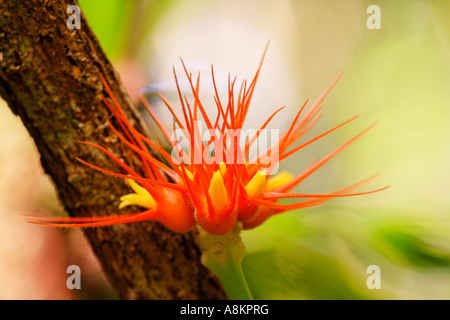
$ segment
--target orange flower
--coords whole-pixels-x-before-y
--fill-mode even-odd
[[[193,106],[183,97],[175,73],[175,78],[182,111],[182,115],[177,115],[174,109],[164,97],[160,97],[171,113],[175,123],[189,140],[189,147],[185,151],[162,123],[143,96],[142,101],[172,149],[170,155],[160,143],[149,139],[136,130],[130,123],[105,80],[101,78],[112,102],[102,99],[116,119],[121,130],[109,123],[111,128],[121,140],[139,156],[143,165],[144,176],[137,173],[103,147],[87,142],[81,142],[103,151],[128,174],[108,171],[79,159],[83,163],[102,172],[127,179],[134,193],[122,196],[119,208],[134,205],[147,209],[138,213],[85,218],[57,218],[33,217],[31,223],[63,227],[80,227],[101,226],[152,219],[158,221],[175,232],[186,232],[198,225],[210,234],[223,235],[231,232],[239,221],[244,229],[250,229],[258,226],[272,216],[289,210],[321,205],[333,198],[361,195],[381,191],[388,187],[367,192],[353,193],[348,192],[366,183],[369,179],[335,192],[323,194],[310,194],[288,193],[323,165],[369,130],[365,130],[307,168],[295,177],[286,171],[272,175],[279,162],[303,148],[357,118],[353,118],[299,145],[293,145],[319,121],[322,102],[342,74],[337,76],[314,104],[304,113],[307,102],[299,110],[290,126],[278,141],[252,159],[249,158],[250,151],[274,116],[284,108],[279,109],[272,114],[252,137],[245,136],[242,130],[264,57],[251,83],[244,82],[236,99],[234,90],[236,78],[228,83],[228,100],[225,106],[220,100],[212,67],[212,80],[214,85],[217,114],[213,120],[209,117],[199,97],[199,77],[195,81],[182,63],[194,97]],[[281,204],[278,199],[299,198],[304,200],[293,204]],[[199,122],[205,123],[210,136],[204,140]],[[240,143],[244,136],[246,143]]]

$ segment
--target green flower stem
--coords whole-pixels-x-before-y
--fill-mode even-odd
[[[238,223],[231,233],[221,236],[211,234],[200,228],[199,237],[199,242],[203,252],[201,258],[201,262],[213,272],[219,279],[227,295],[230,300],[254,300],[249,289],[243,272],[241,263],[245,253],[245,246],[240,237],[240,232],[242,228],[241,223]]]

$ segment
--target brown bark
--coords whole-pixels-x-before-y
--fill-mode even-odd
[[[89,216],[117,214],[118,197],[130,191],[122,180],[97,173],[77,161],[76,156],[108,170],[118,171],[117,165],[106,156],[94,148],[78,143],[78,139],[100,144],[134,168],[139,168],[139,159],[129,152],[106,125],[106,120],[110,115],[100,98],[107,95],[98,75],[103,74],[119,101],[139,130],[143,130],[139,118],[116,73],[101,48],[83,16],[80,29],[69,30],[65,24],[69,16],[66,12],[68,5],[77,4],[76,1],[54,0],[43,1],[33,0],[0,0],[0,94],[7,102],[12,111],[20,117],[33,139],[40,153],[42,166],[52,179],[58,191],[61,202],[71,216]],[[175,234],[156,222],[145,221],[108,227],[88,228],[84,231],[107,276],[120,297],[124,299],[218,299],[225,298],[223,291],[215,278],[200,264],[200,252],[195,240],[195,233]]]

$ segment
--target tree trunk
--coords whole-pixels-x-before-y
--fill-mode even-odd
[[[119,102],[139,131],[143,132],[143,127],[136,112],[119,79],[83,16],[81,22],[81,29],[69,29],[65,23],[71,14],[66,12],[68,5],[77,5],[77,1],[53,0],[42,1],[34,0],[0,0],[0,93],[14,113],[19,115],[35,142],[41,156],[42,166],[52,179],[58,191],[61,202],[72,217],[118,214],[118,196],[131,192],[123,180],[98,173],[78,162],[76,156],[110,171],[119,171],[116,164],[95,148],[76,142],[80,140],[91,142],[104,146],[119,158],[126,159],[128,164],[139,172],[140,160],[117,139],[107,125],[106,120],[111,116],[100,97],[107,95],[98,75],[103,74]],[[89,228],[84,231],[108,278],[121,299],[223,299],[225,295],[217,280],[200,262],[200,251],[196,243],[194,232],[183,234],[175,234],[156,222],[145,221],[107,227]]]

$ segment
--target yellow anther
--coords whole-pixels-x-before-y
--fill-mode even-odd
[[[138,194],[144,196],[151,196],[149,192],[144,188],[141,186],[135,181],[131,179],[128,179],[127,181],[131,188]]]
[[[213,206],[215,211],[219,212],[224,209],[228,202],[228,198],[227,191],[224,184],[221,172],[216,170],[213,175],[211,180],[209,189],[208,193],[212,201]]]
[[[186,167],[184,170],[185,171],[186,175],[189,179],[193,181],[194,179],[194,177],[191,171],[189,171]],[[181,170],[183,170],[181,167],[178,168]]]
[[[245,188],[246,191],[249,197],[257,197],[261,195],[264,190],[266,183],[266,171],[262,171],[258,170],[258,171],[249,182]]]
[[[290,172],[284,171],[282,171],[277,174],[269,179],[267,182],[265,190],[267,191],[271,191],[284,185],[288,183],[294,179],[294,176],[289,173]]]
[[[220,162],[222,163],[219,163],[219,168],[222,175],[225,175],[227,168],[226,169],[226,164],[224,162]]]
[[[131,205],[135,205],[143,207],[149,209],[155,208],[157,204],[155,200],[150,196],[144,196],[137,194],[128,194],[121,197],[120,198],[121,202],[119,206],[119,210],[127,206]]]
[[[133,180],[129,179],[127,181],[130,186],[136,193],[133,193],[122,196],[120,199],[122,201],[119,206],[119,210],[123,208],[130,205],[135,205],[143,207],[149,209],[155,208],[157,206],[156,202],[148,191]]]

